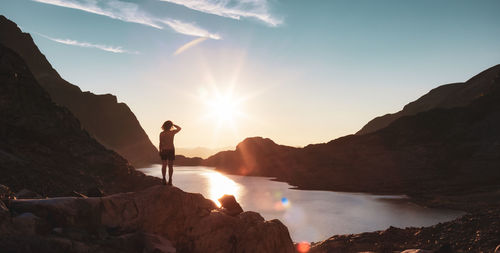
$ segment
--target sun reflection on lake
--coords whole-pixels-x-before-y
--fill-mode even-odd
[[[240,186],[232,180],[225,176],[220,173],[213,171],[215,172],[208,172],[202,174],[208,179],[209,187],[209,194],[208,198],[212,200],[220,207],[218,200],[220,198],[225,194],[232,195],[238,200],[240,191]]]

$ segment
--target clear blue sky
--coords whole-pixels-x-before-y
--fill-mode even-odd
[[[500,1],[438,0],[405,0],[383,1],[368,0],[324,1],[286,0],[234,0],[230,1],[192,0],[97,1],[93,0],[1,0],[0,13],[18,24],[25,31],[31,33],[36,43],[63,78],[93,93],[112,93],[131,107],[152,141],[156,143],[162,122],[168,118],[184,127],[176,139],[178,147],[210,147],[233,146],[246,137],[258,135],[271,138],[281,144],[299,146],[326,141],[355,132],[375,116],[400,110],[402,106],[441,84],[464,81],[479,72],[500,62]],[[222,93],[232,87],[233,93],[225,98],[213,94],[215,87]]]

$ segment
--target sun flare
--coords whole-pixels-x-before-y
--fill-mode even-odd
[[[211,93],[209,93],[203,89],[200,93],[200,97],[202,101],[205,106],[206,111],[204,117],[206,118],[215,120],[218,128],[225,126],[228,126],[232,128],[236,128],[237,119],[241,118],[243,114],[241,107],[243,100],[230,91],[223,93],[216,90]]]

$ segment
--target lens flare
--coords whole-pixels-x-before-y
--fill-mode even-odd
[[[310,248],[310,243],[308,242],[303,241],[297,244],[297,251],[301,253],[305,253],[309,252]]]
[[[288,198],[284,197],[282,197],[278,200],[280,201],[275,202],[274,207],[275,210],[278,211],[282,211],[290,207],[291,203]],[[281,193],[277,194],[275,194],[275,197],[280,196],[281,196]]]

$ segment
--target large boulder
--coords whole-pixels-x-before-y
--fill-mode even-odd
[[[243,210],[233,195],[226,195],[226,194],[222,197],[217,200],[221,203],[221,210],[225,213],[232,216],[235,216],[243,212]]]
[[[68,238],[68,233],[59,233],[62,238],[84,243],[93,238],[100,238],[105,241],[116,240],[128,234],[140,232],[152,236],[146,236],[141,242],[154,248],[162,244],[161,240],[168,240],[178,252],[294,252],[294,247],[286,227],[278,220],[265,221],[258,213],[250,212],[244,212],[234,217],[221,212],[211,200],[206,199],[200,194],[187,193],[175,187],[154,186],[142,191],[117,194],[99,198],[81,198],[71,197],[31,200],[11,200],[11,211],[18,213],[31,213],[48,224],[47,230],[72,231],[79,231],[81,236]]]

